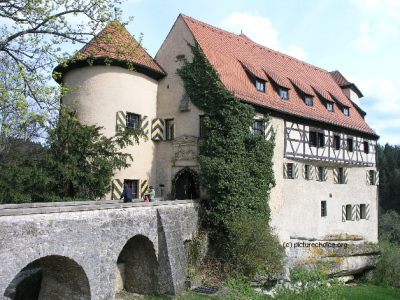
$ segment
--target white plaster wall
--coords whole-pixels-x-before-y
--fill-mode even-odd
[[[200,110],[191,102],[189,111],[180,111],[179,107],[185,91],[182,80],[176,71],[184,65],[183,59],[177,59],[177,55],[182,55],[191,62],[192,57],[192,52],[186,42],[194,44],[194,38],[190,31],[181,17],[179,17],[162,45],[155,58],[158,62],[168,74],[168,76],[159,81],[157,108],[157,114],[159,118],[168,119],[174,119],[174,133],[175,139],[185,135],[199,137],[200,131],[200,116],[205,114]],[[157,144],[157,185],[161,184],[165,184],[165,195],[172,190],[171,181],[177,172],[184,167],[187,166],[197,171],[198,167],[197,161],[174,162],[173,141],[159,141]]]
[[[156,115],[157,81],[143,74],[114,66],[94,66],[88,67],[78,68],[68,72],[64,77],[64,85],[73,89],[63,100],[64,104],[73,106],[76,110],[78,119],[83,123],[89,125],[96,125],[104,127],[103,134],[109,137],[116,133],[116,115],[117,111],[124,111],[141,115],[147,115],[149,118],[149,138],[147,141],[141,140],[139,145],[129,146],[123,150],[132,155],[134,160],[129,168],[119,171],[115,174],[114,178],[118,179],[149,180],[149,185],[154,185],[155,179],[155,149],[154,142],[150,140],[151,121]],[[108,194],[105,199],[111,199],[111,194]]]
[[[358,96],[352,89],[348,88],[344,89],[343,88],[343,93],[351,100],[358,105],[360,105],[360,100]]]
[[[273,117],[272,121],[276,134],[275,139],[276,143],[274,153],[274,170],[276,185],[271,192],[270,206],[271,210],[271,223],[282,242],[289,242],[291,236],[316,237],[323,237],[327,235],[336,235],[346,233],[350,235],[361,235],[368,241],[377,242],[377,186],[366,184],[366,170],[375,170],[375,167],[328,164],[321,162],[302,160],[293,160],[284,158],[284,120]],[[370,220],[349,221],[342,222],[342,205],[370,204]],[[312,180],[303,179],[302,169],[304,164],[328,167],[328,181],[322,182],[316,180],[316,170]],[[334,184],[333,167],[348,167],[348,184]],[[283,179],[283,162],[294,163],[298,165],[298,179]],[[321,217],[321,201],[327,201],[327,217]]]

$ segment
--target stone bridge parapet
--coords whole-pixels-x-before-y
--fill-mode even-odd
[[[0,205],[0,298],[8,299],[6,290],[19,273],[31,263],[38,262],[43,272],[39,299],[114,299],[118,264],[123,263],[126,288],[134,292],[147,294],[175,295],[183,290],[187,269],[184,245],[185,241],[191,240],[197,235],[199,219],[199,205],[194,201],[161,201],[150,203],[124,203],[112,201],[12,204]]]

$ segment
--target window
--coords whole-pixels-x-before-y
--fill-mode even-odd
[[[166,137],[165,135],[166,140],[173,140],[174,138],[174,119],[166,119],[165,122]]]
[[[206,131],[206,127],[204,123],[205,116],[203,115],[204,116],[200,116],[200,121],[199,119],[200,123],[200,137],[205,137]]]
[[[324,173],[323,167],[319,166],[317,169],[317,180],[319,181],[323,181]]]
[[[310,131],[309,134],[309,142],[310,146],[316,147],[317,145],[317,133],[314,131]]]
[[[125,178],[124,183],[127,183],[130,188],[132,189],[132,193],[133,199],[137,199],[141,197],[140,196],[138,193],[138,180],[130,180],[126,179]]]
[[[313,104],[313,97],[308,95],[305,95],[305,103],[307,106],[311,106],[312,108]]]
[[[312,172],[311,170],[312,166],[308,165],[304,165],[304,178],[307,180],[313,179],[311,177],[311,172]]]
[[[349,116],[349,107],[343,107],[343,113],[345,116]]]
[[[265,93],[265,81],[264,81],[260,79],[256,79],[256,87],[258,91]]]
[[[347,221],[351,221],[352,219],[352,206],[350,205],[346,205],[346,219]]]
[[[140,129],[140,116],[136,114],[130,113],[126,113],[126,127],[129,128],[136,129]]]
[[[314,131],[310,131],[309,134],[309,140],[310,146],[317,147],[324,147],[325,145],[325,137],[323,132],[318,132],[318,133]]]
[[[353,138],[347,138],[347,149],[349,152],[353,152]]]
[[[329,101],[327,101],[326,106],[328,111],[333,112],[334,110],[334,103]]]
[[[255,120],[253,124],[252,131],[253,134],[263,135],[264,129],[263,122],[260,120]]]
[[[371,185],[375,185],[375,172],[374,170],[370,170],[368,171],[369,179],[369,184]]]
[[[336,150],[340,150],[340,137],[339,135],[335,135],[334,138],[334,149]]]
[[[293,168],[293,163],[287,163],[287,173],[286,178],[292,179],[294,178],[293,173],[294,175]]]
[[[289,93],[288,89],[287,89],[280,87],[279,90],[279,94],[281,98],[281,99],[285,100],[289,100]]]
[[[344,168],[338,168],[337,171],[337,181],[339,184],[343,184],[345,183],[345,179]]]
[[[360,219],[366,219],[366,204],[360,204]]]
[[[364,141],[363,143],[364,147],[364,153],[369,154],[369,145],[368,141]]]
[[[321,217],[323,217],[327,216],[327,202],[325,201],[321,201]]]
[[[325,145],[325,138],[324,133],[320,132],[317,135],[317,146],[320,147],[324,147]]]

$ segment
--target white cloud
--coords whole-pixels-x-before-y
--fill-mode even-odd
[[[400,0],[354,0],[355,8],[358,12],[357,17],[361,17],[362,21],[359,26],[359,31],[358,36],[352,44],[355,49],[366,54],[371,54],[392,44],[394,39],[399,38],[400,16]]]
[[[258,16],[253,16],[252,13],[233,13],[221,23],[221,27],[227,30],[238,34],[242,33],[258,44],[265,46],[274,50],[282,52],[292,56],[301,60],[305,60],[307,57],[307,53],[300,47],[293,45],[286,47],[282,46],[278,38],[279,32],[271,26],[272,24],[269,19]]]

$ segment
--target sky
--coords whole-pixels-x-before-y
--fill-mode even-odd
[[[121,5],[123,19],[133,16],[133,20],[127,27],[128,31],[137,38],[143,33],[143,45],[151,56],[154,57],[180,13],[233,33],[238,34],[242,32],[255,42],[275,50],[287,54],[328,71],[339,70],[347,80],[355,84],[361,91],[364,97],[360,99],[360,106],[367,113],[366,120],[372,129],[380,136],[379,144],[400,145],[400,0],[189,0],[128,0]]]

